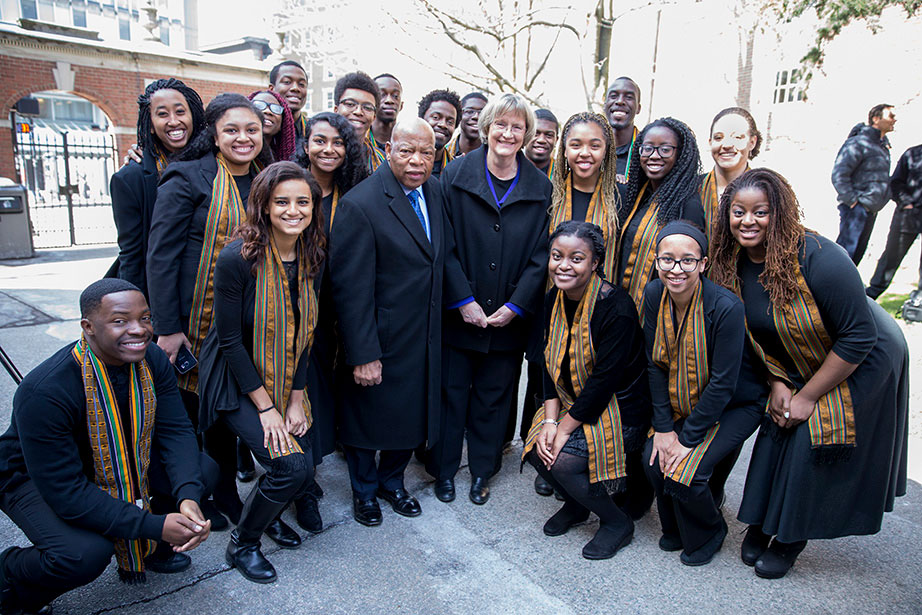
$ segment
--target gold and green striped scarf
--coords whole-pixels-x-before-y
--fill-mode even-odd
[[[460,138],[460,129],[458,129],[453,135],[452,137],[445,146],[444,149],[448,152],[452,159],[457,158],[464,155],[460,150],[459,140]]]
[[[803,275],[802,269],[799,265],[795,270],[798,292],[794,299],[782,308],[771,307],[775,329],[803,382],[808,382],[820,368],[834,343],[824,326],[818,307]],[[811,437],[812,447],[821,461],[832,461],[848,456],[850,449],[856,446],[855,422],[853,403],[847,381],[843,381],[820,398],[808,422]],[[781,362],[766,354],[749,331],[747,325],[747,334],[756,353],[772,375],[786,382],[790,388],[797,388]],[[741,298],[738,277],[732,289]],[[737,263],[741,248],[736,246]]]
[[[385,153],[377,147],[370,127],[365,136],[364,144],[366,151],[366,162],[368,166],[369,173],[374,173],[385,160]]]
[[[308,119],[303,109],[300,113],[299,111],[295,120],[296,134],[302,138],[306,138],[308,134]]]
[[[552,156],[547,171],[547,176],[550,180],[552,178],[554,169],[555,167],[555,161],[552,154]],[[570,178],[570,176],[569,175],[568,178],[568,182]]]
[[[151,372],[145,360],[130,364],[131,380],[129,396],[131,425],[123,425],[114,389],[104,365],[91,349],[84,336],[72,348],[72,356],[81,368],[86,400],[87,426],[93,458],[95,484],[112,497],[149,511],[148,469],[150,462],[151,443],[156,411],[156,399]],[[114,545],[120,579],[127,582],[144,582],[144,560],[156,547],[156,541],[142,539],[134,540],[116,539]],[[131,466],[132,458],[137,472],[137,485],[133,480]]]
[[[216,155],[217,165],[217,172],[213,182],[211,202],[209,206],[202,249],[197,271],[187,336],[192,346],[191,351],[197,358],[213,319],[213,275],[215,263],[229,236],[239,224],[245,221],[245,206],[238,191],[234,178],[227,167],[223,155],[219,153]],[[191,392],[197,392],[198,384],[198,369],[193,369],[185,374],[179,376],[178,382],[180,387]]]
[[[444,170],[448,163],[452,161],[454,157],[449,150],[447,145],[442,148],[441,157],[441,165],[440,169]]]
[[[677,330],[673,318],[674,305],[668,292],[664,287],[660,302],[652,355],[653,363],[668,372],[668,387],[674,421],[686,418],[691,414],[709,380],[709,371],[702,292],[703,284],[700,280]],[[667,478],[686,487],[690,485],[700,462],[717,433],[718,423],[708,430],[704,440],[694,448]],[[650,435],[654,434],[651,427]]]
[[[574,314],[572,327],[568,326],[564,304],[564,292],[558,290],[551,317],[545,351],[545,362],[549,373],[556,385],[556,391],[561,403],[558,420],[564,417],[579,396],[592,373],[596,352],[591,337],[590,322],[604,281],[597,275],[593,275]],[[626,477],[625,455],[620,414],[617,399],[614,394],[598,421],[593,425],[582,424],[589,451],[589,484],[602,484],[609,493],[619,491],[623,486],[622,478]],[[545,418],[545,410],[543,404],[536,414],[525,442],[523,457],[533,448]],[[565,359],[569,360],[571,381],[575,397],[571,397],[560,381],[561,367]],[[565,356],[569,340],[569,357]]]
[[[628,292],[632,298],[638,311],[641,322],[643,321],[643,313],[642,306],[644,289],[652,277],[654,268],[656,238],[659,228],[659,224],[657,219],[658,205],[654,196],[633,237],[630,255],[626,264],[621,284]],[[649,186],[649,182],[645,182],[638,194],[630,214],[621,230],[621,241],[623,242],[625,232],[638,210],[644,195]]]
[[[308,275],[302,238],[298,243],[298,308],[300,315],[300,325],[295,337],[295,321],[288,280],[283,263],[271,236],[269,244],[265,249],[264,257],[257,269],[253,337],[254,364],[276,408],[284,418],[287,408],[295,372],[302,354],[310,350],[316,325],[318,308],[312,280]],[[304,394],[304,408],[309,428],[313,421],[308,396]],[[296,440],[292,440],[294,448],[287,453],[276,454],[270,447],[270,458],[303,451]]]
[[[159,151],[158,151],[155,158],[155,164],[158,176],[158,177],[162,176],[163,171],[168,166],[168,161],[166,155]]]
[[[598,225],[602,230],[606,248],[602,271],[606,279],[611,280],[615,274],[615,264],[617,256],[617,221],[610,218],[607,206],[602,196],[598,183],[590,201],[586,214],[585,221]],[[551,224],[548,233],[552,234],[559,224],[572,219],[572,174],[569,174],[565,181],[565,201],[557,205],[553,211]]]
[[[332,228],[333,218],[334,218],[336,211],[340,194],[339,193],[339,187],[334,185],[332,196],[331,208],[330,219],[328,223],[331,230]]]

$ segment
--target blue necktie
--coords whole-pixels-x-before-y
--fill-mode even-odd
[[[415,189],[406,194],[421,224],[425,234],[429,237],[427,225],[419,203],[419,193]]]

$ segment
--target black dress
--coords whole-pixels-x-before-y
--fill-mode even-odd
[[[865,296],[862,281],[846,252],[825,238],[808,232],[801,256],[801,269],[821,314],[822,322],[834,342],[832,350],[845,361],[860,364],[847,381],[852,398],[855,418],[856,446],[848,459],[826,464],[815,464],[807,421],[789,429],[780,429],[766,414],[755,443],[738,518],[744,523],[762,526],[764,532],[786,542],[878,533],[884,511],[892,511],[895,497],[905,494],[907,461],[908,349],[900,328],[882,308]],[[803,385],[773,326],[769,294],[757,280],[764,264],[753,263],[741,251],[739,269],[748,327],[765,352],[782,363],[799,389]]]

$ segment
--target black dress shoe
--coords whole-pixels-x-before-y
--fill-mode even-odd
[[[211,500],[206,500],[201,503],[200,508],[206,519],[211,521],[211,531],[224,531],[228,529],[230,525],[227,519],[217,508]]]
[[[543,496],[549,496],[553,494],[554,490],[552,486],[539,474],[535,477],[534,484],[534,489],[537,494]]]
[[[264,531],[265,535],[275,542],[280,547],[286,549],[294,549],[301,545],[301,536],[279,518],[277,518],[269,524]]]
[[[601,525],[592,540],[586,544],[582,550],[582,555],[585,559],[594,560],[600,560],[609,559],[632,541],[633,535],[633,527],[628,528],[626,532],[607,525]]]
[[[453,479],[436,479],[433,489],[436,496],[440,501],[445,503],[452,502],[455,498],[456,495],[454,481]]]
[[[147,556],[144,560],[145,569],[162,574],[172,574],[181,572],[187,569],[191,566],[191,559],[187,554],[174,552],[169,544],[163,543],[159,543],[153,554]]]
[[[380,525],[383,519],[380,507],[375,497],[365,500],[353,497],[353,515],[355,520],[363,525],[371,527]]]
[[[563,535],[572,527],[587,520],[590,512],[582,506],[574,502],[568,502],[556,513],[543,525],[543,531],[545,535],[553,537]]]
[[[238,570],[248,580],[259,583],[273,583],[277,577],[274,567],[261,552],[259,542],[247,543],[241,543],[238,537],[238,531],[236,528],[231,534],[231,538],[225,554],[225,559],[229,566]]]
[[[408,517],[415,517],[421,515],[421,508],[416,498],[412,496],[403,488],[399,488],[392,491],[379,487],[377,490],[376,495],[390,503],[394,511],[398,514]]]
[[[667,552],[674,552],[682,549],[683,547],[680,536],[672,534],[663,533],[658,543],[660,550]]]
[[[772,537],[763,533],[760,526],[750,525],[747,530],[741,546],[741,558],[744,564],[748,566],[754,566],[756,562],[768,548],[771,538]]]
[[[690,553],[683,550],[680,556],[681,563],[688,566],[701,566],[710,563],[714,557],[720,550],[727,534],[727,526],[725,522],[721,522],[721,526],[716,534],[702,546]]]
[[[553,492],[555,499],[562,502],[566,501],[566,498],[559,491],[555,490],[553,490]]]
[[[310,494],[307,494],[295,500],[296,520],[300,527],[314,534],[322,533],[323,527],[323,522],[319,510],[316,498]]]
[[[754,566],[756,575],[762,578],[775,579],[784,577],[793,565],[801,551],[805,548],[807,541],[800,541],[792,543],[785,543],[779,542],[776,537],[771,543],[768,548],[756,562]]]
[[[469,498],[475,505],[483,505],[488,501],[490,494],[490,490],[487,483],[488,479],[479,477],[473,478],[470,488]]]
[[[255,469],[253,470],[238,470],[236,473],[236,479],[241,482],[245,483],[253,481],[255,477]]]

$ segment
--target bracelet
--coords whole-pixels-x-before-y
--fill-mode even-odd
[[[552,424],[556,426],[559,425],[559,422],[553,419],[546,419],[542,421],[542,424]]]
[[[262,409],[257,409],[258,413],[258,414],[262,414],[271,410],[275,409],[275,405],[270,405],[269,407]]]

